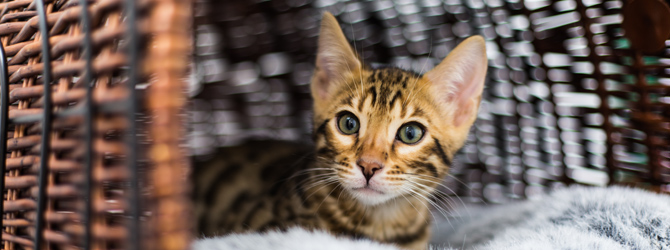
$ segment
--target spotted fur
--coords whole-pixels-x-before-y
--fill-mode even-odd
[[[258,231],[295,226],[324,229],[334,234],[368,238],[410,249],[424,249],[430,236],[429,199],[442,179],[447,175],[455,152],[463,145],[469,129],[476,117],[486,72],[486,58],[483,39],[479,37],[468,38],[441,63],[424,75],[392,67],[373,68],[361,62],[345,39],[334,17],[326,12],[322,24],[315,71],[311,86],[314,99],[314,147],[275,141],[251,142],[235,148],[225,149],[210,163],[196,169],[194,176],[196,208],[198,213],[200,232],[206,236],[251,230]],[[418,124],[424,135],[418,142],[407,144],[398,138],[399,129],[406,124]],[[337,125],[343,114],[351,114],[357,118],[360,126],[356,133],[346,135]]]

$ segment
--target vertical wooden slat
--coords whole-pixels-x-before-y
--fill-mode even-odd
[[[148,47],[147,56],[145,61],[146,73],[152,76],[152,80],[146,100],[149,116],[153,118],[148,134],[152,142],[147,149],[152,171],[148,177],[155,193],[153,202],[155,215],[152,219],[150,225],[155,232],[152,238],[153,243],[152,249],[179,250],[188,248],[193,226],[189,196],[190,187],[187,176],[190,164],[184,146],[186,132],[184,114],[186,104],[185,77],[187,72],[192,40],[191,25],[191,1],[165,0],[151,0],[150,23],[152,38]]]

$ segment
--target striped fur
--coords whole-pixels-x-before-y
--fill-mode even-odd
[[[476,115],[486,70],[486,60],[482,38],[477,37],[466,40],[435,68],[423,75],[392,67],[372,68],[361,63],[346,41],[334,17],[326,12],[323,21],[312,88],[314,100],[314,147],[275,141],[253,141],[235,148],[224,149],[209,163],[197,167],[194,175],[196,208],[200,233],[210,236],[234,232],[255,231],[296,226],[326,230],[334,234],[368,238],[410,249],[424,249],[430,235],[430,223],[429,201],[439,183],[447,174],[454,154],[463,144]],[[407,144],[398,139],[398,131],[406,123],[420,124],[423,129],[423,138],[414,144]],[[358,117],[360,128],[356,133],[347,135],[338,128],[338,120],[345,111]],[[368,180],[364,175],[364,166],[376,166]]]

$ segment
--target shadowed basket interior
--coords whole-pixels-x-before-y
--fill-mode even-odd
[[[640,186],[663,192],[670,192],[670,150],[668,141],[670,116],[670,48],[667,5],[663,0],[568,0],[558,1],[530,0],[462,0],[385,1],[283,0],[254,3],[241,0],[221,1],[196,1],[196,53],[198,84],[192,86],[193,103],[191,145],[195,159],[206,159],[217,146],[235,145],[249,136],[309,141],[311,104],[309,86],[322,11],[329,11],[337,17],[348,39],[364,61],[392,64],[422,73],[435,65],[464,38],[478,33],[486,38],[490,68],[479,116],[466,145],[458,156],[447,183],[450,191],[467,201],[495,203],[531,197],[554,187],[576,183],[590,185],[624,184]]]

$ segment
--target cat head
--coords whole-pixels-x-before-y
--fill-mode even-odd
[[[487,62],[484,39],[479,36],[470,37],[457,46],[438,66],[422,75],[392,67],[374,69],[362,63],[347,41],[335,18],[327,12],[323,15],[316,61],[316,68],[310,85],[314,102],[314,138],[320,167],[328,169],[320,180],[329,180],[338,184],[356,199],[365,205],[377,205],[396,198],[421,195],[428,197],[447,174],[454,154],[464,143],[477,114],[487,71]]]

